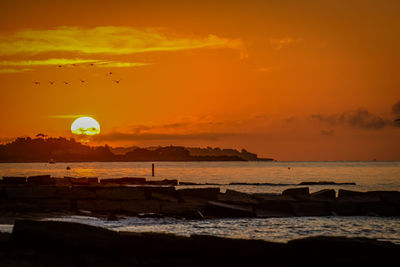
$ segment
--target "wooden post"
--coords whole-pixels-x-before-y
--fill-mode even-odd
[[[154,163],[152,163],[152,175],[154,178]]]

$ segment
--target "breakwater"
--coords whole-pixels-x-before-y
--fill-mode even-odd
[[[381,216],[400,216],[400,192],[394,191],[378,191],[360,192],[340,189],[336,191],[328,188],[310,194],[309,187],[297,187],[284,190],[281,194],[257,193],[250,194],[231,190],[222,193],[219,187],[203,187],[180,189],[175,188],[179,182],[175,180],[148,181],[143,178],[126,177],[117,179],[79,178],[68,177],[60,178],[54,178],[49,175],[26,177],[3,177],[0,184],[0,212],[74,212],[78,213],[85,212],[114,215],[122,214],[149,217],[153,216],[160,217],[167,216],[192,219],[213,218],[248,217],[268,218],[273,217],[308,216],[329,216],[333,215],[352,216],[372,215]]]

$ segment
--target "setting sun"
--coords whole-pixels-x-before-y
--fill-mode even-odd
[[[94,119],[90,117],[80,117],[73,122],[71,126],[71,131],[73,134],[80,135],[86,135],[90,136],[95,135],[100,133],[100,126],[98,122]]]

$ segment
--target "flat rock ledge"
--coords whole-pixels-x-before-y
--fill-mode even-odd
[[[21,220],[15,222],[12,234],[0,233],[0,257],[2,266],[394,266],[400,252],[400,246],[390,242],[378,241],[374,239],[319,236],[293,240],[286,243],[278,243],[259,240],[234,239],[205,235],[177,236],[173,234],[118,232],[92,226],[67,222]]]
[[[115,215],[172,217],[194,219],[210,218],[249,217],[267,218],[272,217],[311,216],[400,216],[400,191],[380,191],[360,192],[341,189],[337,192],[333,189],[324,189],[310,194],[308,187],[296,187],[284,190],[281,194],[258,193],[250,194],[227,189],[223,194],[218,186],[177,189],[175,180],[152,181],[148,184],[143,185],[145,178],[121,178],[113,180],[100,181],[96,178],[53,178],[48,175],[43,176],[19,177],[4,177],[0,184],[0,214],[34,212],[40,213],[63,212],[67,213],[102,214],[111,215],[109,219],[118,219]]]

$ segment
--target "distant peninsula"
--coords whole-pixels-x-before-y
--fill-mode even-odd
[[[258,158],[257,154],[251,153],[242,148],[242,150],[214,148],[209,147],[205,148],[176,146],[162,146],[142,148],[138,147],[120,148],[113,148],[107,145],[101,146],[91,146],[77,142],[74,138],[69,139],[61,137],[55,138],[32,138],[28,137],[24,138],[20,137],[9,143],[0,146],[0,163],[46,162],[91,162],[95,161],[104,162],[123,162],[146,161],[274,161],[270,158]]]

